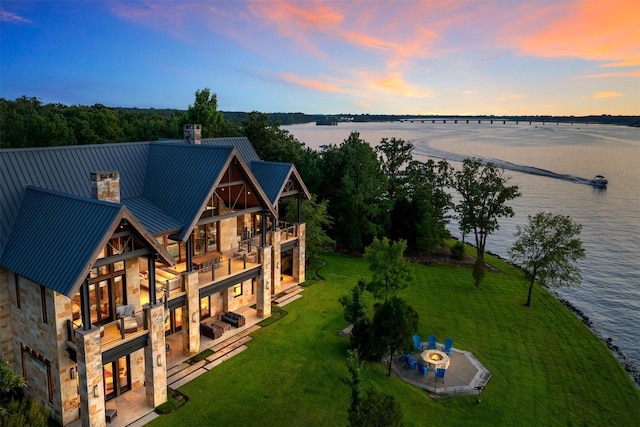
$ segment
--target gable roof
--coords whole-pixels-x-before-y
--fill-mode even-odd
[[[0,150],[0,207],[2,211],[0,218],[0,257],[25,194],[25,190],[28,185],[91,198],[91,172],[110,170],[118,170],[120,174],[120,187],[121,199],[141,196],[145,173],[145,165],[149,148],[148,143],[119,143],[87,146],[73,146]]]
[[[239,153],[241,158],[248,164],[250,164],[255,161],[261,161],[253,146],[247,137],[228,137],[226,138],[206,138],[201,140],[201,145],[220,146],[231,146],[236,148]]]
[[[300,192],[308,199],[310,199],[310,195],[294,165],[289,163],[255,161],[250,164],[252,170],[268,197],[270,202],[275,206],[283,194],[286,185],[290,178],[294,180]]]
[[[67,296],[72,297],[87,276],[90,268],[122,220],[127,219],[146,243],[154,248],[165,262],[173,264],[173,259],[137,222],[124,206],[97,200],[29,186],[26,192],[19,214],[11,231],[0,265],[30,280],[45,286]]]

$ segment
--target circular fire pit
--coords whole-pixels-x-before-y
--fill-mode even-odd
[[[426,350],[421,353],[421,356],[424,362],[428,364],[433,368],[443,368],[448,369],[450,362],[450,357],[445,353],[438,350],[432,349],[430,350]]]

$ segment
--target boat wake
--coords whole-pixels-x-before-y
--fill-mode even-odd
[[[598,185],[593,179],[574,176],[569,174],[562,174],[541,168],[530,166],[517,164],[503,160],[491,158],[485,158],[475,155],[467,155],[449,152],[432,148],[418,147],[414,146],[414,154],[427,157],[458,162],[462,163],[465,159],[470,157],[479,158],[485,164],[491,162],[499,168],[533,175],[573,182],[581,184],[604,188],[606,185]]]

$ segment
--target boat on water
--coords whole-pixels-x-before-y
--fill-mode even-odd
[[[597,175],[589,182],[593,185],[597,187],[606,187],[608,183],[608,181],[604,176],[600,175]]]

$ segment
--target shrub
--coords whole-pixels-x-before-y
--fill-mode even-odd
[[[4,407],[0,409],[0,425],[7,427],[21,427],[25,426],[36,427],[47,427],[49,415],[47,409],[43,407],[36,401],[30,398],[23,398],[21,399],[13,399]]]
[[[463,243],[458,241],[451,248],[451,258],[455,259],[456,260],[462,260],[464,256],[464,247]]]

